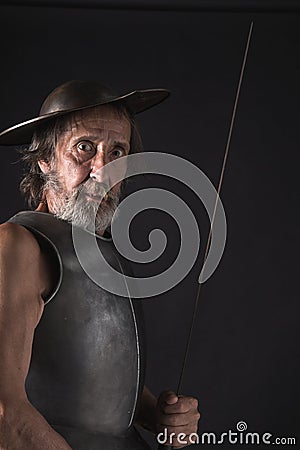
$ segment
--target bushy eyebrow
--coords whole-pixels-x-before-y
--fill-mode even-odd
[[[120,141],[114,140],[113,142],[114,146],[118,146],[125,147],[128,151],[130,147],[130,143],[127,141]]]

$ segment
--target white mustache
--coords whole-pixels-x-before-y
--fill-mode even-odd
[[[112,198],[116,196],[114,194],[110,192],[108,184],[96,182],[95,181],[87,180],[87,181],[78,187],[78,190],[77,195],[82,192],[86,195],[89,195],[95,197],[101,197],[106,200],[109,198]]]

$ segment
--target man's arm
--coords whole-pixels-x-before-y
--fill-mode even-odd
[[[28,401],[25,390],[25,381],[29,368],[34,332],[43,312],[43,297],[51,287],[49,283],[50,278],[47,264],[33,235],[20,225],[7,223],[0,226],[0,449],[29,450],[70,450],[71,448],[61,436],[55,432],[41,415]]]

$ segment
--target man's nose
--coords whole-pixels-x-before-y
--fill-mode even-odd
[[[106,162],[107,157],[104,151],[98,151],[94,157],[91,162],[91,168],[90,177],[94,179],[99,182],[103,182],[107,183],[108,179],[108,175],[105,170],[104,167],[106,165],[107,161]]]
[[[96,152],[95,155],[92,160],[91,163],[92,172],[95,172],[103,167],[107,162],[106,160],[107,158],[106,152],[102,148]]]

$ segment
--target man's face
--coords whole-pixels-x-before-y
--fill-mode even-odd
[[[104,230],[109,224],[119,201],[120,189],[120,183],[116,184],[104,198],[99,206],[99,200],[103,184],[110,186],[113,180],[104,178],[100,170],[108,163],[128,154],[130,149],[131,126],[129,120],[116,109],[109,105],[98,107],[77,112],[67,124],[58,137],[54,160],[50,163],[40,162],[41,169],[46,173],[48,180],[46,184],[47,200],[49,211],[61,218],[72,222],[79,226],[90,229],[89,216],[96,217],[96,232]],[[74,217],[74,208],[80,192],[83,187],[86,194],[79,209],[76,204],[76,214],[81,217]]]

